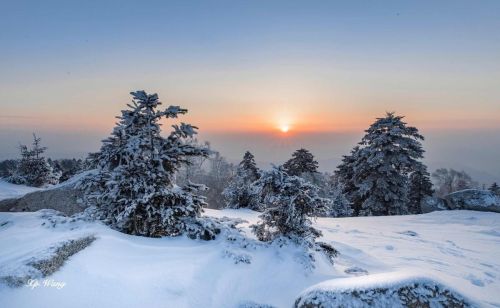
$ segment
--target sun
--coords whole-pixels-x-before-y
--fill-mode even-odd
[[[288,132],[290,128],[289,125],[284,125],[280,126],[280,128],[281,132],[286,133]]]

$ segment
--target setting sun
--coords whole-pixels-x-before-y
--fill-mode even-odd
[[[286,133],[289,131],[289,126],[287,125],[282,125],[280,128],[281,132]]]

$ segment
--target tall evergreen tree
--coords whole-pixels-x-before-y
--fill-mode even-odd
[[[13,174],[8,180],[17,184],[23,184],[36,187],[40,187],[49,184],[57,184],[61,175],[59,172],[54,172],[52,168],[43,155],[47,148],[41,145],[41,139],[34,134],[33,135],[33,141],[32,148],[28,148],[26,145],[20,145],[21,158]]]
[[[298,176],[309,173],[309,174],[316,173],[318,168],[318,162],[314,158],[313,154],[307,150],[302,148],[302,149],[297,150],[292,154],[292,158],[287,161],[283,166],[284,169],[288,174]]]
[[[393,113],[387,113],[385,117],[379,118],[365,131],[366,133],[359,144],[360,148],[353,166],[353,182],[357,188],[355,200],[358,201],[359,215],[396,215],[408,213],[409,197],[409,188],[408,177],[411,172],[422,169],[419,159],[423,158],[424,151],[420,142],[423,138],[415,127],[407,126],[402,116],[397,116]]]
[[[430,175],[425,165],[420,164],[418,169],[412,172],[409,177],[409,204],[408,209],[410,214],[418,214],[422,213],[421,202],[424,197],[432,195],[434,191],[430,179]]]
[[[186,109],[173,105],[161,111],[157,94],[148,94],[143,91],[131,92],[133,100],[128,109],[122,111],[119,121],[108,139],[104,140],[99,153],[92,155],[98,172],[85,178],[81,184],[84,191],[85,200],[97,216],[116,229],[129,234],[154,237],[165,236],[175,236],[186,233],[190,236],[208,239],[213,238],[215,230],[207,229],[200,218],[205,199],[197,193],[204,188],[200,185],[189,183],[182,188],[174,185],[174,175],[182,163],[189,163],[188,158],[195,156],[208,156],[208,150],[186,141],[195,136],[197,128],[188,124],[172,125],[173,129],[166,138],[161,135],[160,122],[163,118],[172,119],[186,113]]]
[[[260,176],[260,172],[256,165],[253,154],[248,151],[244,155],[243,159],[239,164],[235,175],[226,189],[224,190],[223,195],[225,199],[227,207],[232,208],[247,208],[255,210],[259,210],[259,200],[254,183]]]

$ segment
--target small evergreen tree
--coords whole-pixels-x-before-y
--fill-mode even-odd
[[[344,188],[342,183],[335,177],[331,177],[327,182],[328,192],[327,190],[326,198],[330,199],[331,203],[329,208],[325,216],[332,217],[347,217],[352,216],[353,210],[349,201],[346,197],[344,193]]]
[[[54,170],[61,173],[60,182],[66,181],[84,169],[83,161],[80,159],[76,159],[66,159],[48,160],[48,162]]]
[[[256,165],[253,154],[248,151],[244,155],[243,159],[239,164],[235,174],[228,186],[224,191],[223,194],[228,208],[247,208],[255,210],[259,210],[259,199],[254,182],[260,178],[260,172]]]
[[[314,156],[307,150],[302,148],[302,149],[297,150],[292,154],[292,158],[287,161],[283,166],[283,168],[288,174],[298,176],[309,173],[309,174],[316,173],[318,168],[318,162],[314,160]]]
[[[14,174],[15,170],[17,169],[18,161],[19,160],[11,159],[7,159],[9,160],[4,160],[0,162],[0,177],[8,179],[8,177],[9,177]]]
[[[22,184],[30,186],[39,187],[49,184],[56,184],[59,182],[60,172],[54,172],[52,168],[43,156],[43,154],[47,148],[41,146],[41,139],[34,134],[33,135],[34,140],[31,149],[24,145],[20,145],[21,158],[18,163],[14,172],[9,179],[10,182],[17,184]]]
[[[355,163],[361,159],[359,156],[360,150],[360,146],[355,146],[351,151],[350,155],[344,155],[341,164],[337,168],[334,173],[338,181],[341,185],[343,194],[350,203],[353,211],[353,216],[358,216],[361,209],[363,199],[361,197],[358,193],[358,189],[355,183],[354,178],[354,169]]]
[[[489,190],[495,194],[498,195],[500,195],[500,186],[495,182],[490,186]]]
[[[205,204],[204,198],[197,193],[203,189],[202,185],[190,183],[183,187],[179,187],[174,184],[174,175],[182,163],[189,163],[188,157],[208,156],[208,150],[186,141],[195,136],[197,128],[188,124],[172,125],[173,129],[167,137],[162,137],[159,120],[176,118],[188,111],[177,106],[171,106],[163,110],[159,110],[160,103],[157,94],[148,94],[143,91],[130,92],[134,99],[123,112],[109,139],[104,140],[100,151],[91,158],[97,167],[97,172],[84,179],[81,185],[84,191],[84,199],[96,216],[116,229],[129,234],[153,237],[168,236],[175,236],[187,233],[191,237],[212,239],[217,232],[200,219],[202,208]]]
[[[318,187],[297,176],[292,176],[285,172],[283,167],[273,167],[271,170],[264,172],[260,178],[255,184],[258,190],[262,203],[263,213],[258,217],[262,220],[256,224],[251,226],[253,231],[259,240],[268,242],[271,241],[284,242],[289,241],[305,248],[324,252],[332,262],[337,253],[336,249],[325,243],[316,243],[315,241],[322,233],[313,227],[310,216],[313,216],[320,212],[326,212],[330,207],[331,201],[318,196]],[[309,259],[314,261],[313,255],[309,254]]]
[[[425,166],[426,165],[420,164],[420,168],[411,173],[409,179],[409,204],[408,209],[409,213],[414,214],[418,214],[422,213],[421,202],[425,196],[432,196],[433,192],[432,184],[430,180],[430,175]]]
[[[253,226],[254,232],[261,241],[271,241],[278,237],[283,236],[291,238],[301,238],[316,239],[321,233],[312,227],[312,223],[309,217],[322,210],[328,210],[330,200],[318,197],[318,187],[296,176],[292,176],[285,172],[283,167],[274,167],[269,171],[264,172],[261,177],[255,184],[261,197],[263,204],[264,212],[259,216],[262,220],[258,224]]]

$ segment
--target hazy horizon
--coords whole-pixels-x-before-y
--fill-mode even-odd
[[[431,170],[440,166],[466,170],[483,182],[500,181],[500,22],[500,1],[488,1],[351,2],[323,1],[215,1],[211,2],[155,1],[144,3],[125,1],[48,2],[24,1],[1,4],[0,19],[0,159],[16,157],[18,143],[31,143],[31,133],[36,132],[48,148],[49,157],[80,157],[99,148],[100,141],[111,132],[115,118],[130,100],[129,92],[140,89],[158,93],[164,105],[179,105],[190,110],[181,120],[200,127],[200,140],[207,140],[232,162],[238,162],[245,150],[252,150],[262,166],[284,162],[296,148],[306,147],[318,158],[322,171],[332,171],[338,162],[360,139],[365,128],[388,110],[404,116],[409,125],[416,126],[425,137],[426,160]],[[279,130],[285,126],[290,129],[286,134]]]

